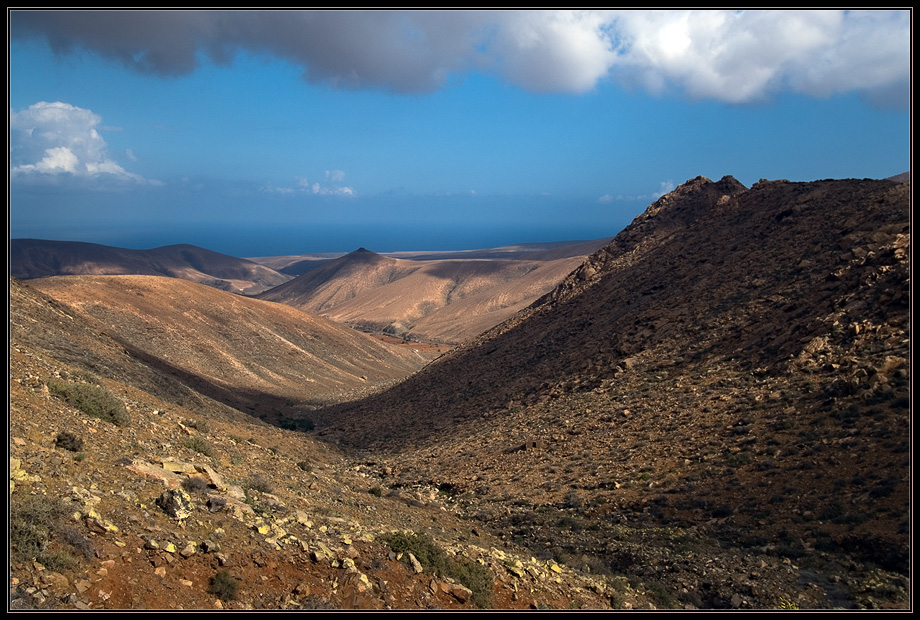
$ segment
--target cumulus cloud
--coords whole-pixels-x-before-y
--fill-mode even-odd
[[[109,156],[106,143],[96,128],[102,119],[92,111],[61,102],[38,102],[19,112],[10,109],[10,173],[13,178],[28,177],[38,179],[46,179],[65,175],[69,177],[85,177],[146,183],[151,182],[138,175],[127,171]]]
[[[229,63],[240,50],[282,58],[302,67],[304,80],[345,88],[376,88],[405,93],[429,93],[445,85],[451,76],[475,69],[498,73],[516,85],[537,92],[586,92],[605,79],[658,94],[677,93],[683,96],[736,103],[757,102],[783,90],[822,97],[856,90],[877,103],[906,106],[909,101],[911,37],[909,11],[638,11],[296,11],[119,11],[13,11],[9,22],[12,37],[44,37],[59,54],[80,47],[117,60],[138,71],[165,76],[183,75],[194,71],[204,56],[218,63]]]
[[[901,89],[902,104],[907,102],[910,67],[910,34],[909,13],[905,11],[796,11],[627,11],[617,15],[612,24],[619,38],[611,74],[614,78],[660,94],[676,87],[695,99],[711,98],[734,103],[757,101],[782,90],[823,97],[849,91],[860,91],[868,95],[888,89]]]

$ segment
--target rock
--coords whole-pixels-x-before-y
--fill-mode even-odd
[[[210,496],[207,501],[207,506],[210,512],[218,512],[222,510],[226,507],[227,503],[227,499],[222,497],[216,496]]]
[[[408,553],[408,557],[413,570],[416,574],[423,573],[423,567],[417,559],[412,553]]]
[[[213,553],[217,552],[221,549],[218,544],[208,539],[202,541],[200,546],[202,551],[206,553]]]
[[[157,499],[156,504],[170,516],[179,520],[187,519],[192,513],[194,509],[190,496],[183,489],[170,489],[166,491]]]
[[[188,463],[167,459],[162,460],[162,468],[173,473],[193,474],[197,471],[194,465]]]
[[[470,599],[472,595],[472,591],[464,586],[459,584],[451,584],[450,589],[450,594],[461,603],[466,603]]]

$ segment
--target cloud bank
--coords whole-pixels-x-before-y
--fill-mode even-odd
[[[757,102],[784,91],[819,97],[855,91],[879,105],[906,107],[909,103],[911,37],[909,11],[706,11],[376,11],[178,11],[14,11],[9,15],[12,38],[43,37],[58,54],[82,47],[144,73],[176,77],[195,71],[203,55],[218,63],[230,63],[239,51],[275,56],[301,66],[305,81],[343,88],[376,88],[402,93],[427,93],[446,86],[452,76],[476,69],[496,73],[517,86],[536,92],[583,93],[606,81],[659,94],[675,94],[695,99],[713,99],[735,104]]]
[[[38,102],[19,112],[10,109],[10,173],[13,178],[28,178],[44,180],[57,177],[102,179],[140,183],[156,183],[126,170],[109,156],[106,142],[96,129],[102,119],[91,111],[61,102]]]

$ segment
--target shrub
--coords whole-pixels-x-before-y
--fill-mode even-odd
[[[201,433],[206,434],[210,434],[212,430],[209,424],[206,420],[202,419],[197,420],[189,419],[183,421],[183,424],[188,427],[195,429]]]
[[[76,527],[68,525],[61,529],[61,535],[62,539],[80,553],[88,560],[94,557],[95,553],[92,542],[81,533]]]
[[[451,558],[426,534],[404,533],[393,533],[380,538],[395,552],[414,555],[425,570],[438,576],[454,578],[473,592],[472,601],[480,608],[490,607],[494,579],[488,568],[475,562],[466,560],[458,561]]]
[[[217,572],[211,580],[208,592],[216,595],[221,601],[230,601],[235,599],[238,591],[239,585],[235,578],[227,571],[222,571]]]
[[[281,428],[295,431],[306,432],[314,430],[315,426],[314,422],[312,420],[305,418],[299,419],[285,419],[280,422]]]
[[[107,421],[118,426],[124,426],[130,424],[130,418],[123,403],[103,387],[91,384],[81,383],[71,383],[62,381],[52,380],[47,383],[50,393],[65,400],[69,404],[87,415]]]
[[[72,433],[64,431],[59,433],[58,434],[55,439],[55,446],[72,452],[80,452],[84,446],[84,441]]]
[[[262,474],[255,473],[248,476],[244,482],[244,487],[248,489],[264,493],[271,493],[273,489],[270,483]]]
[[[11,555],[22,561],[26,561],[34,559],[42,563],[53,563],[53,554],[46,553],[53,531],[66,515],[66,508],[62,503],[43,496],[26,496],[14,495],[10,497],[9,514],[9,539]]]
[[[211,444],[206,440],[199,436],[193,436],[186,438],[182,441],[182,445],[208,457],[214,457],[214,450]]]

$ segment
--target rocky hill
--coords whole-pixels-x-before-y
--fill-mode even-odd
[[[718,182],[695,178],[662,198],[537,304],[390,390],[366,401],[315,413],[322,437],[356,448],[401,474],[398,481],[426,481],[449,489],[468,504],[470,517],[491,525],[500,535],[574,564],[617,574],[638,573],[663,585],[677,604],[710,607],[768,607],[776,602],[778,582],[805,607],[901,604],[910,555],[910,380],[909,185],[883,181],[760,182],[749,189],[728,176]],[[891,571],[880,591],[867,586],[880,572]]]
[[[184,280],[152,276],[64,276],[32,280],[31,286],[67,306],[68,312],[93,319],[133,357],[162,372],[193,390],[261,418],[277,421],[292,412],[295,404],[328,402],[404,378],[427,363],[432,355],[409,348],[387,344],[314,315],[310,315],[290,307],[241,297]]]
[[[609,607],[605,583],[529,555],[458,518],[450,498],[429,487],[385,488],[360,465],[301,431],[277,428],[211,397],[107,333],[113,327],[11,279],[10,393],[9,397],[10,469],[9,522],[11,610],[197,609],[388,609],[564,608],[574,603],[593,608]],[[645,606],[643,595],[624,582],[623,602]]]
[[[132,250],[90,243],[28,239],[13,239],[10,243],[10,275],[22,280],[61,275],[159,275],[189,280],[230,292],[254,294],[281,284],[291,278],[265,266],[251,261],[222,254],[187,244],[166,246],[148,250]]]
[[[411,260],[388,257],[363,248],[313,269],[291,281],[257,295],[261,299],[283,303],[368,332],[383,333],[415,340],[452,344],[469,340],[506,319],[552,289],[585,259],[585,254],[573,254],[570,247],[546,250],[530,260],[487,259]]]
[[[296,310],[161,278],[87,278],[82,288],[51,279],[41,290],[10,280],[10,606],[16,609],[395,609],[910,608],[910,185],[883,181],[761,182],[748,189],[728,176],[717,182],[697,177],[658,201],[535,304],[388,389],[365,399],[329,408],[318,401],[356,397],[361,389],[298,397],[296,368],[324,352],[328,336]],[[361,369],[353,358],[338,360],[358,382],[374,363]]]

